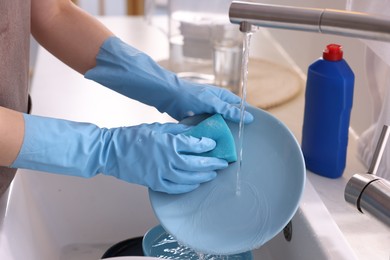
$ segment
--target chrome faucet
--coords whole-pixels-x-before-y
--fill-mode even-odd
[[[315,32],[384,41],[390,42],[390,17],[381,16],[365,13],[340,10],[308,8],[285,6],[263,4],[258,2],[234,1],[230,4],[229,16],[231,23],[239,24],[241,32],[247,32],[252,31],[252,25],[257,26]],[[367,173],[359,173],[354,175],[347,184],[344,192],[345,200],[353,205],[362,213],[369,213],[390,227],[390,182],[377,176],[376,171],[382,156],[390,131],[388,126],[385,126],[379,139],[377,148],[374,154],[371,166]]]
[[[384,16],[380,16],[366,13],[341,10],[310,8],[286,6],[264,4],[256,2],[238,1],[232,1],[229,10],[229,18],[231,23],[239,24],[246,23],[246,26],[241,26],[241,30],[245,31],[249,29],[248,24],[257,26],[315,32],[353,37],[385,41],[390,41],[390,17]]]

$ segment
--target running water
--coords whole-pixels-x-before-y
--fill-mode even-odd
[[[162,259],[168,259],[185,260],[183,259],[192,260],[245,260],[252,259],[252,255],[250,251],[243,253],[231,255],[215,255],[199,253],[188,247],[179,244],[175,238],[166,232],[164,232],[156,238],[153,242],[148,255]]]
[[[245,111],[246,93],[248,73],[249,51],[250,42],[252,34],[252,32],[247,32],[244,37],[243,48],[241,76],[241,98],[242,98],[240,106],[240,118],[238,138],[238,148],[239,154],[238,161],[239,163],[237,172],[236,189],[236,194],[238,197],[241,193],[241,173],[243,157],[243,149],[244,127],[244,117]]]

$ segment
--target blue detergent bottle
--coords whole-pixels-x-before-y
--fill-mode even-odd
[[[343,58],[342,46],[335,44],[329,44],[323,52],[323,57],[319,59],[309,66],[308,71],[306,87],[304,117],[302,136],[302,151],[304,156],[307,169],[314,173],[331,178],[337,178],[342,175],[345,168],[348,142],[348,131],[353,100],[354,78],[354,73]]]

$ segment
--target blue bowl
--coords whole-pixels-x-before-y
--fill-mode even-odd
[[[149,190],[150,201],[156,216],[165,230],[174,236],[179,243],[200,252],[215,255],[229,255],[247,252],[259,247],[281,232],[296,212],[303,192],[306,171],[303,157],[300,146],[293,135],[284,124],[267,112],[253,107],[246,108],[255,118],[254,122],[244,126],[243,157],[238,195],[237,190],[237,174],[239,163],[233,163],[227,168],[218,172],[217,178],[212,181],[203,184],[197,189],[189,193],[174,195]],[[227,122],[229,127],[233,134],[237,147],[238,141],[238,123]],[[196,124],[201,119],[197,116],[185,120],[183,123],[190,124]]]

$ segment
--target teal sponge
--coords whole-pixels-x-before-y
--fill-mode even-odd
[[[232,134],[228,126],[223,118],[220,114],[216,114],[204,120],[186,132],[184,134],[198,138],[206,137],[212,139],[216,142],[216,148],[208,152],[199,155],[210,157],[215,157],[219,158],[224,159],[229,162],[233,162],[237,161],[237,157],[234,139]]]

